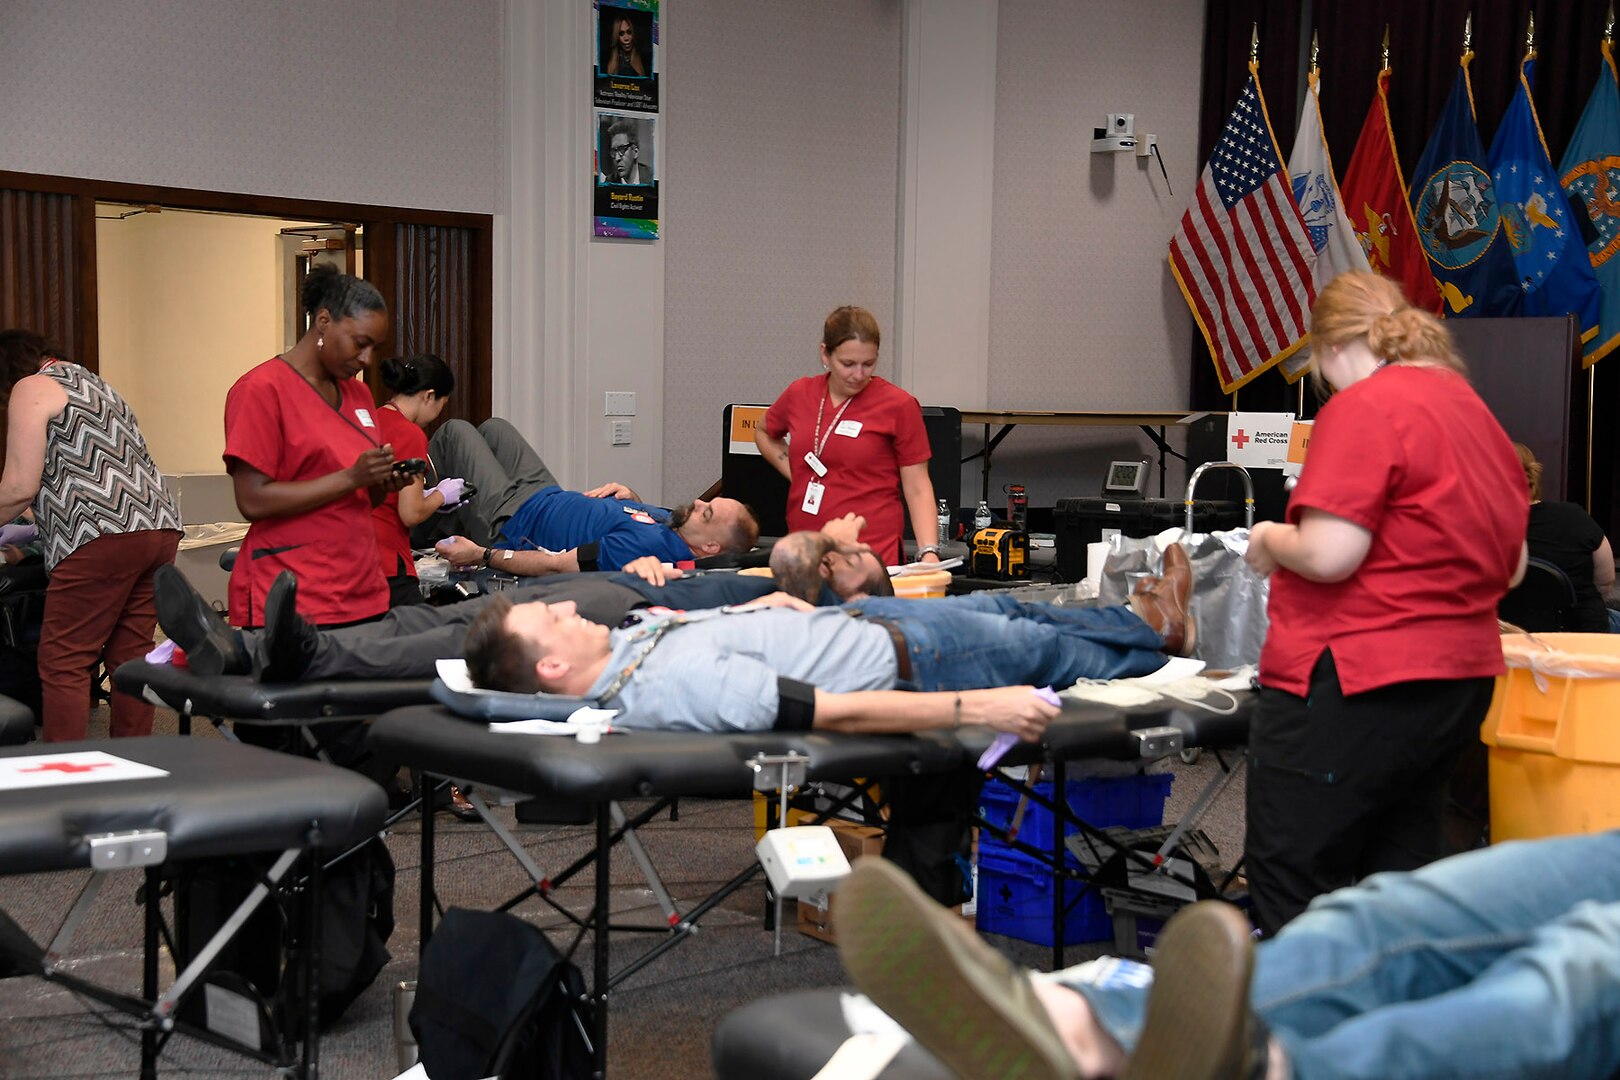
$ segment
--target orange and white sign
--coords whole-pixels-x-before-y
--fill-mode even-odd
[[[1285,475],[1299,476],[1305,462],[1314,422],[1295,420],[1292,426],[1287,458],[1283,468]]]
[[[728,452],[734,454],[744,454],[760,456],[760,451],[754,440],[754,433],[762,423],[768,406],[733,405],[731,409],[731,423],[728,441]]]

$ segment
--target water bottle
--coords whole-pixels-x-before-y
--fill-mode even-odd
[[[986,529],[991,526],[993,519],[987,501],[981,499],[976,507],[974,518],[974,525],[975,531]]]
[[[945,499],[940,499],[938,503],[937,518],[938,531],[936,543],[941,544],[948,542],[951,538],[953,519],[952,511]]]

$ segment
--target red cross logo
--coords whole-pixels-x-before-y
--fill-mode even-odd
[[[92,771],[99,768],[110,767],[110,763],[98,763],[86,765],[82,765],[69,762],[49,762],[31,768],[19,769],[18,773],[31,773],[54,772],[65,774],[78,774]]]
[[[1232,441],[1236,444],[1238,449],[1243,449],[1248,441],[1251,441],[1252,437],[1247,434],[1243,429],[1239,429],[1236,434],[1232,437]]]

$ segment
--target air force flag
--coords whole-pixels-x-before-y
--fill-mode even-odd
[[[1582,343],[1588,343],[1598,334],[1600,291],[1582,236],[1543,139],[1529,89],[1534,60],[1528,57],[1521,65],[1519,85],[1494,140],[1490,155],[1492,178],[1499,196],[1503,231],[1510,244],[1524,298],[1524,316],[1575,314],[1579,319]]]

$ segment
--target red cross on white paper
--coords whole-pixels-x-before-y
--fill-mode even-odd
[[[87,764],[78,764],[71,762],[46,762],[34,767],[19,769],[18,773],[32,773],[55,772],[63,774],[76,774],[88,772],[98,769],[111,767],[111,762]]]
[[[1248,435],[1241,427],[1232,438],[1232,440],[1240,450],[1244,448],[1247,442],[1252,440],[1252,436]]]

